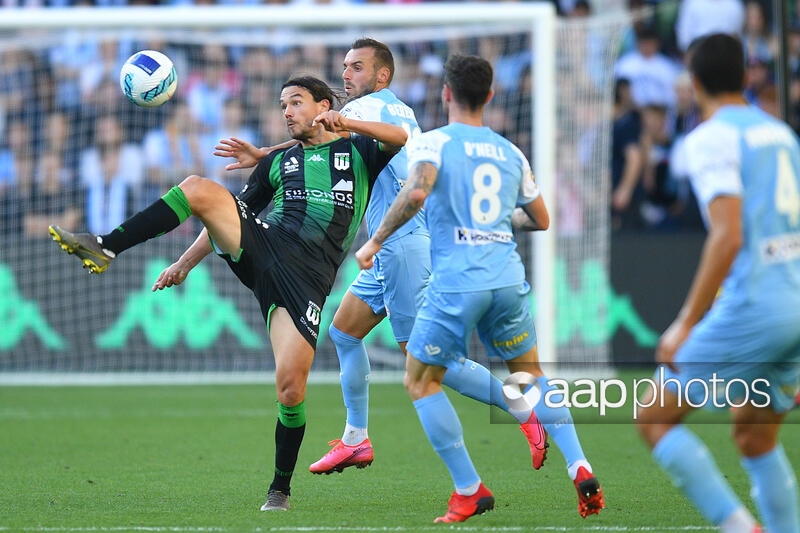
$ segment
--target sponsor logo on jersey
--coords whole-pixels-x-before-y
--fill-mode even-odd
[[[785,262],[794,260],[800,257],[800,234],[795,233],[775,236],[761,241],[760,245],[762,260],[768,264]]]
[[[325,160],[322,156],[318,154],[315,154],[310,157],[309,157],[307,161],[312,162],[325,162]]]
[[[299,163],[297,159],[293,156],[287,160],[283,162],[284,166],[284,173],[293,173],[299,171]]]
[[[344,179],[340,179],[340,181],[333,186],[332,189],[333,191],[352,192],[353,190],[353,185],[352,181],[349,181]]]
[[[529,332],[526,331],[519,335],[516,335],[509,339],[494,339],[492,342],[493,346],[500,348],[512,348],[518,345],[524,341],[529,337]]]
[[[350,153],[334,153],[334,168],[341,171],[346,170],[350,168]]]
[[[284,198],[288,201],[304,201],[333,204],[342,207],[353,209],[354,198],[352,192],[342,191],[329,191],[297,189],[287,189],[284,194]]]
[[[460,227],[454,227],[455,236],[455,244],[477,245],[481,245],[493,243],[506,243],[511,241],[513,237],[512,233],[496,231],[489,231]]]

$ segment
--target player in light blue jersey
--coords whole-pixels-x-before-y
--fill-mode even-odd
[[[482,124],[483,107],[491,99],[492,67],[486,60],[473,56],[453,55],[446,61],[442,98],[448,114],[448,125],[408,140],[409,178],[374,235],[355,254],[361,268],[371,268],[384,243],[424,206],[431,234],[432,276],[407,344],[406,386],[431,444],[447,466],[455,486],[446,514],[435,522],[460,522],[494,508],[494,496],[482,483],[466,450],[459,418],[441,387],[452,361],[464,359],[472,333],[476,330],[489,355],[503,359],[512,373],[524,373],[543,394],[553,389],[539,366],[534,325],[529,304],[530,290],[512,232],[512,219],[525,217],[527,229],[547,229],[549,214],[535,184],[528,161],[517,147]],[[579,495],[579,511],[582,517],[598,513],[604,506],[603,493],[580,446],[569,409],[540,403],[516,405],[513,411],[535,414],[563,453]]]
[[[658,384],[644,401],[652,405],[639,412],[638,429],[651,448],[653,457],[708,521],[725,533],[800,533],[797,478],[778,439],[779,430],[796,394],[800,372],[800,148],[797,137],[786,124],[747,104],[743,96],[745,70],[741,41],[727,34],[714,34],[697,40],[688,51],[696,98],[705,121],[688,135],[686,142],[691,181],[705,216],[708,233],[694,280],[677,317],[662,335],[656,350]],[[761,526],[743,504],[719,469],[705,444],[681,422],[691,410],[701,407],[731,408],[734,440],[750,482]]]
[[[330,474],[354,466],[360,469],[372,463],[375,454],[368,433],[368,413],[370,362],[362,339],[387,316],[400,349],[404,351],[430,272],[430,239],[423,212],[418,212],[385,243],[372,268],[361,272],[345,294],[329,329],[329,334],[339,357],[343,398],[347,413],[342,438],[329,441],[333,448],[308,468],[314,474]],[[342,76],[348,100],[340,112],[330,112],[324,119],[338,131],[348,121],[381,122],[402,127],[411,138],[420,132],[414,112],[389,89],[394,73],[394,60],[391,50],[384,44],[368,37],[354,41],[344,59]],[[481,365],[465,357],[451,362],[443,383],[466,396],[509,411],[501,393],[502,382]],[[368,235],[373,234],[403,185],[408,171],[405,151],[401,150],[379,176],[373,188],[365,216]],[[539,469],[546,459],[547,434],[534,415],[514,413],[528,442],[534,468]],[[236,157],[239,161],[226,167],[232,169],[251,165],[277,147],[259,149],[238,139],[224,140],[215,153],[222,156]]]

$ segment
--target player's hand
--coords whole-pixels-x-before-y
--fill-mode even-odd
[[[154,292],[169,287],[183,283],[190,271],[180,262],[176,262],[163,270],[155,282],[151,290]]]
[[[376,242],[372,239],[370,239],[360,248],[356,251],[355,255],[359,268],[363,270],[371,268],[374,263],[374,257],[381,248],[381,245]]]
[[[676,352],[684,342],[692,329],[683,321],[677,318],[660,337],[656,350],[656,361],[666,365],[673,370],[677,370],[673,363]]]
[[[613,192],[612,197],[612,208],[616,211],[622,212],[629,206],[632,194],[632,192],[629,188],[620,186]]]
[[[344,131],[348,131],[347,124],[347,119],[341,115],[338,111],[331,110],[320,114],[313,120],[313,125],[322,124],[328,130],[332,132],[337,133]]]
[[[229,164],[224,168],[227,170],[233,170],[253,167],[257,164],[259,160],[269,154],[269,148],[263,149],[259,148],[248,142],[232,136],[230,139],[222,139],[215,147],[214,155],[221,157],[229,157],[236,158],[238,162]]]

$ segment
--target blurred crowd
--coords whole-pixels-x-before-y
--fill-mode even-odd
[[[281,84],[292,74],[309,73],[325,78],[333,87],[340,87],[341,62],[350,43],[333,46],[310,42],[294,46],[251,46],[133,39],[115,36],[81,40],[76,32],[66,32],[55,46],[0,46],[0,215],[5,233],[46,238],[48,224],[57,224],[66,229],[105,233],[118,222],[158,198],[169,187],[191,173],[211,177],[237,192],[249,172],[224,170],[227,161],[213,155],[214,144],[233,135],[263,147],[286,140],[286,128],[277,102]],[[683,65],[683,55],[690,40],[712,30],[741,34],[747,51],[747,99],[772,114],[779,114],[775,69],[779,48],[772,13],[772,0],[707,0],[659,1],[630,0],[626,7],[633,22],[616,45],[613,69],[614,110],[604,115],[589,103],[573,109],[593,118],[611,116],[608,162],[611,187],[608,203],[614,231],[673,231],[702,229],[702,222],[685,174],[681,139],[700,121],[692,100],[691,81]],[[414,109],[423,131],[442,125],[446,119],[439,99],[443,58],[455,51],[477,54],[489,59],[496,69],[495,99],[486,111],[486,122],[527,151],[531,145],[531,57],[526,33],[393,44],[398,75],[391,88]],[[170,103],[159,108],[141,109],[126,101],[120,92],[118,74],[122,63],[137,49],[160,49],[172,59],[179,74],[179,89]],[[800,28],[793,26],[788,40],[793,113],[800,111]],[[554,0],[561,18],[590,19],[596,11],[588,0]],[[580,201],[571,202],[569,179],[559,187],[559,206],[569,229],[568,214],[580,209]],[[5,5],[40,5],[57,6],[87,4],[82,0],[0,0]],[[137,1],[95,0],[95,5],[129,5]],[[315,3],[310,0],[286,2],[246,2],[242,3]],[[166,3],[203,3],[199,1],[175,0]],[[613,73],[593,73],[598,80]]]
[[[776,75],[780,49],[778,27],[773,21],[773,0],[683,0],[679,2],[651,2],[649,15],[636,18],[624,42],[614,68],[615,77],[611,172],[612,189],[611,200],[612,227],[616,230],[657,230],[702,229],[702,220],[688,180],[683,144],[684,136],[701,121],[693,101],[691,79],[684,66],[686,49],[695,38],[714,32],[724,32],[739,35],[744,43],[746,67],[745,99],[773,116],[781,116]],[[800,111],[800,27],[792,4],[788,36],[790,99],[788,122],[797,130]],[[649,6],[642,0],[630,0],[629,7],[634,10]]]

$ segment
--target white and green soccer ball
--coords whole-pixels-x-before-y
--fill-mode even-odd
[[[162,105],[172,97],[177,87],[177,73],[171,60],[161,52],[150,50],[143,50],[132,55],[123,65],[120,72],[120,85],[123,92],[130,101],[139,106],[146,107],[154,107]]]

